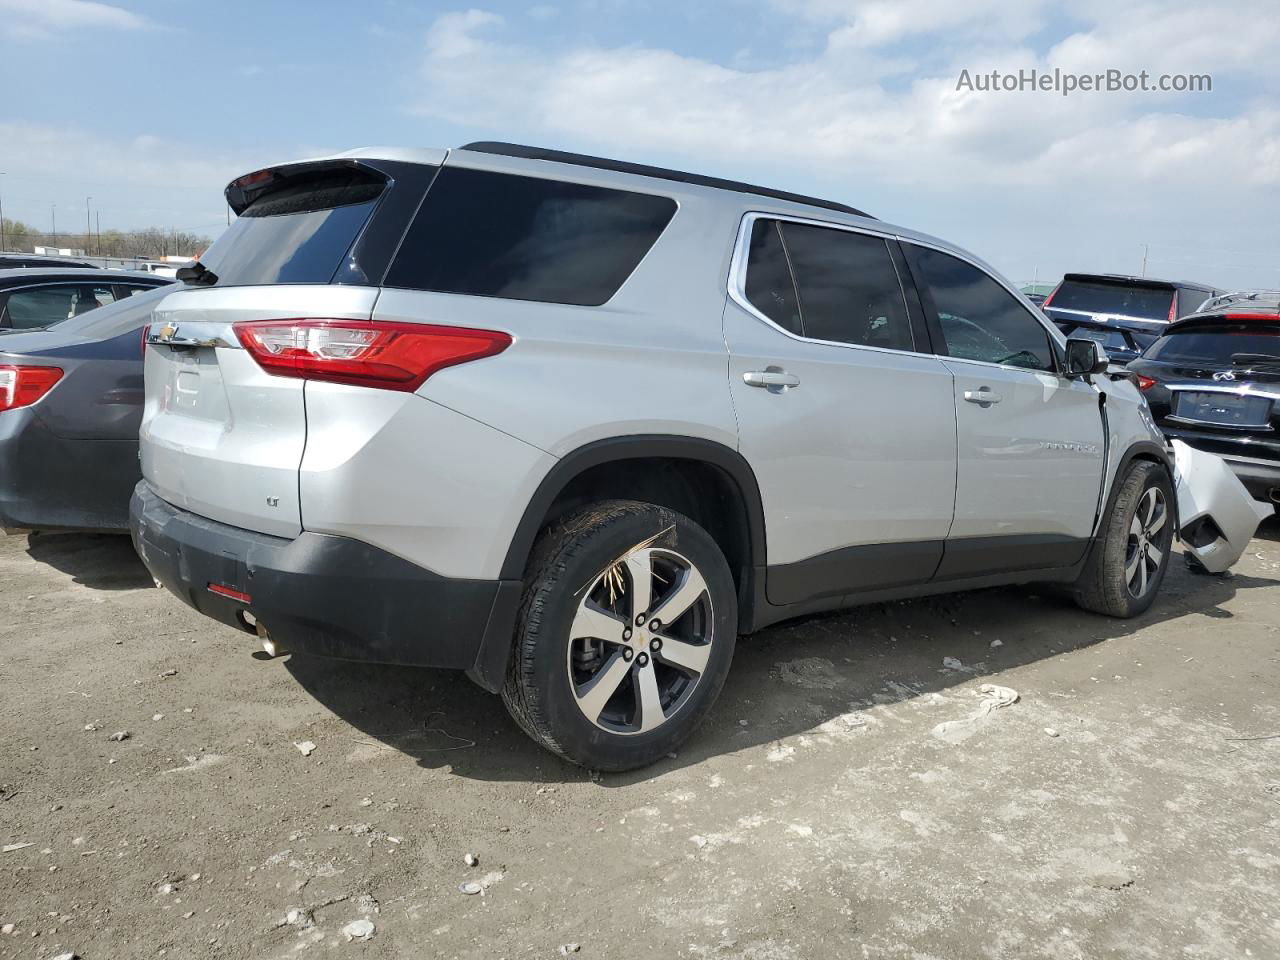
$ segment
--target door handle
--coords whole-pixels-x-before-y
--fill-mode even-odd
[[[776,368],[771,368],[764,370],[747,371],[743,375],[743,380],[748,386],[774,389],[795,387],[799,385],[799,377]]]
[[[977,404],[984,408],[986,408],[1001,401],[1002,397],[999,393],[986,386],[984,386],[976,390],[966,390],[963,394],[965,401]]]

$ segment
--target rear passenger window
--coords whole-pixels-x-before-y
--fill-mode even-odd
[[[545,179],[447,167],[441,169],[407,234],[385,281],[390,286],[441,292],[589,306],[601,305],[610,299],[632,273],[675,214],[676,204],[672,198]]]
[[[918,279],[931,293],[949,355],[954,357],[1039,370],[1055,370],[1055,365],[1047,331],[1010,293],[985,272],[958,258],[922,247],[914,247],[915,261],[922,274]]]
[[[900,350],[913,350],[913,341],[902,289],[885,239],[877,237],[833,229],[783,222],[782,232],[796,281],[804,335],[815,339]]]
[[[32,329],[50,326],[77,314],[77,303],[83,303],[88,310],[88,300],[83,295],[86,289],[76,284],[48,285],[18,290],[9,295],[0,320],[0,325],[17,329]]]
[[[760,219],[753,224],[744,293],[748,301],[773,322],[798,336],[803,334],[795,287],[787,260],[777,222]]]

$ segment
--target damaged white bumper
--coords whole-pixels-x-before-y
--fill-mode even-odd
[[[1191,447],[1179,440],[1172,440],[1179,521],[1179,535],[1185,550],[1192,555],[1211,573],[1223,573],[1238,561],[1262,520],[1271,515],[1273,508],[1254,499],[1221,457]]]

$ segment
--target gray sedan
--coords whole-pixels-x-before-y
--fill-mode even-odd
[[[129,495],[139,478],[138,434],[143,398],[142,333],[155,305],[175,287],[168,285],[142,292],[41,330],[13,331],[0,338],[0,526],[10,533],[19,530],[80,530],[127,532]]]

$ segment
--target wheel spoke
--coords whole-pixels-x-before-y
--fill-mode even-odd
[[[1143,528],[1142,523],[1136,511],[1131,524],[1130,535],[1136,538],[1141,536]]]
[[[630,616],[632,623],[642,614],[648,615],[652,600],[653,558],[653,551],[649,549],[642,549],[629,554],[626,559],[631,582],[630,595]]]
[[[1147,556],[1150,560],[1153,566],[1153,573],[1159,569],[1163,560],[1163,552],[1157,548],[1154,544],[1148,544],[1147,549]]]
[[[1167,509],[1161,509],[1154,519],[1150,523],[1147,529],[1148,536],[1153,536],[1163,529],[1166,521],[1168,513]]]
[[[661,703],[661,697],[653,663],[651,661],[637,669],[637,724],[642,732],[650,730],[661,724],[666,718]]]
[[[711,649],[710,643],[697,645],[669,638],[662,638],[662,645],[657,654],[659,660],[695,674],[700,674],[705,671]]]
[[[1142,555],[1141,551],[1135,548],[1132,559],[1126,564],[1125,571],[1126,582],[1131,588],[1137,572],[1142,560]]]
[[[625,624],[620,618],[595,606],[589,599],[580,605],[572,625],[570,639],[594,638],[614,643],[622,643],[622,634]]]
[[[1152,487],[1144,494],[1143,501],[1143,506],[1145,510],[1145,518],[1143,522],[1143,528],[1149,528],[1154,515],[1157,504],[1158,488]]]
[[[575,695],[584,714],[594,722],[598,720],[605,706],[630,671],[630,663],[625,660],[620,652],[615,652],[609,660],[591,680],[575,689]]]
[[[707,586],[702,576],[697,569],[692,567],[683,571],[677,588],[650,613],[665,625],[675,622],[696,602],[707,592]]]
[[[1140,584],[1138,592],[1138,597],[1146,593],[1148,586],[1148,571],[1141,551],[1138,556],[1138,568]]]

